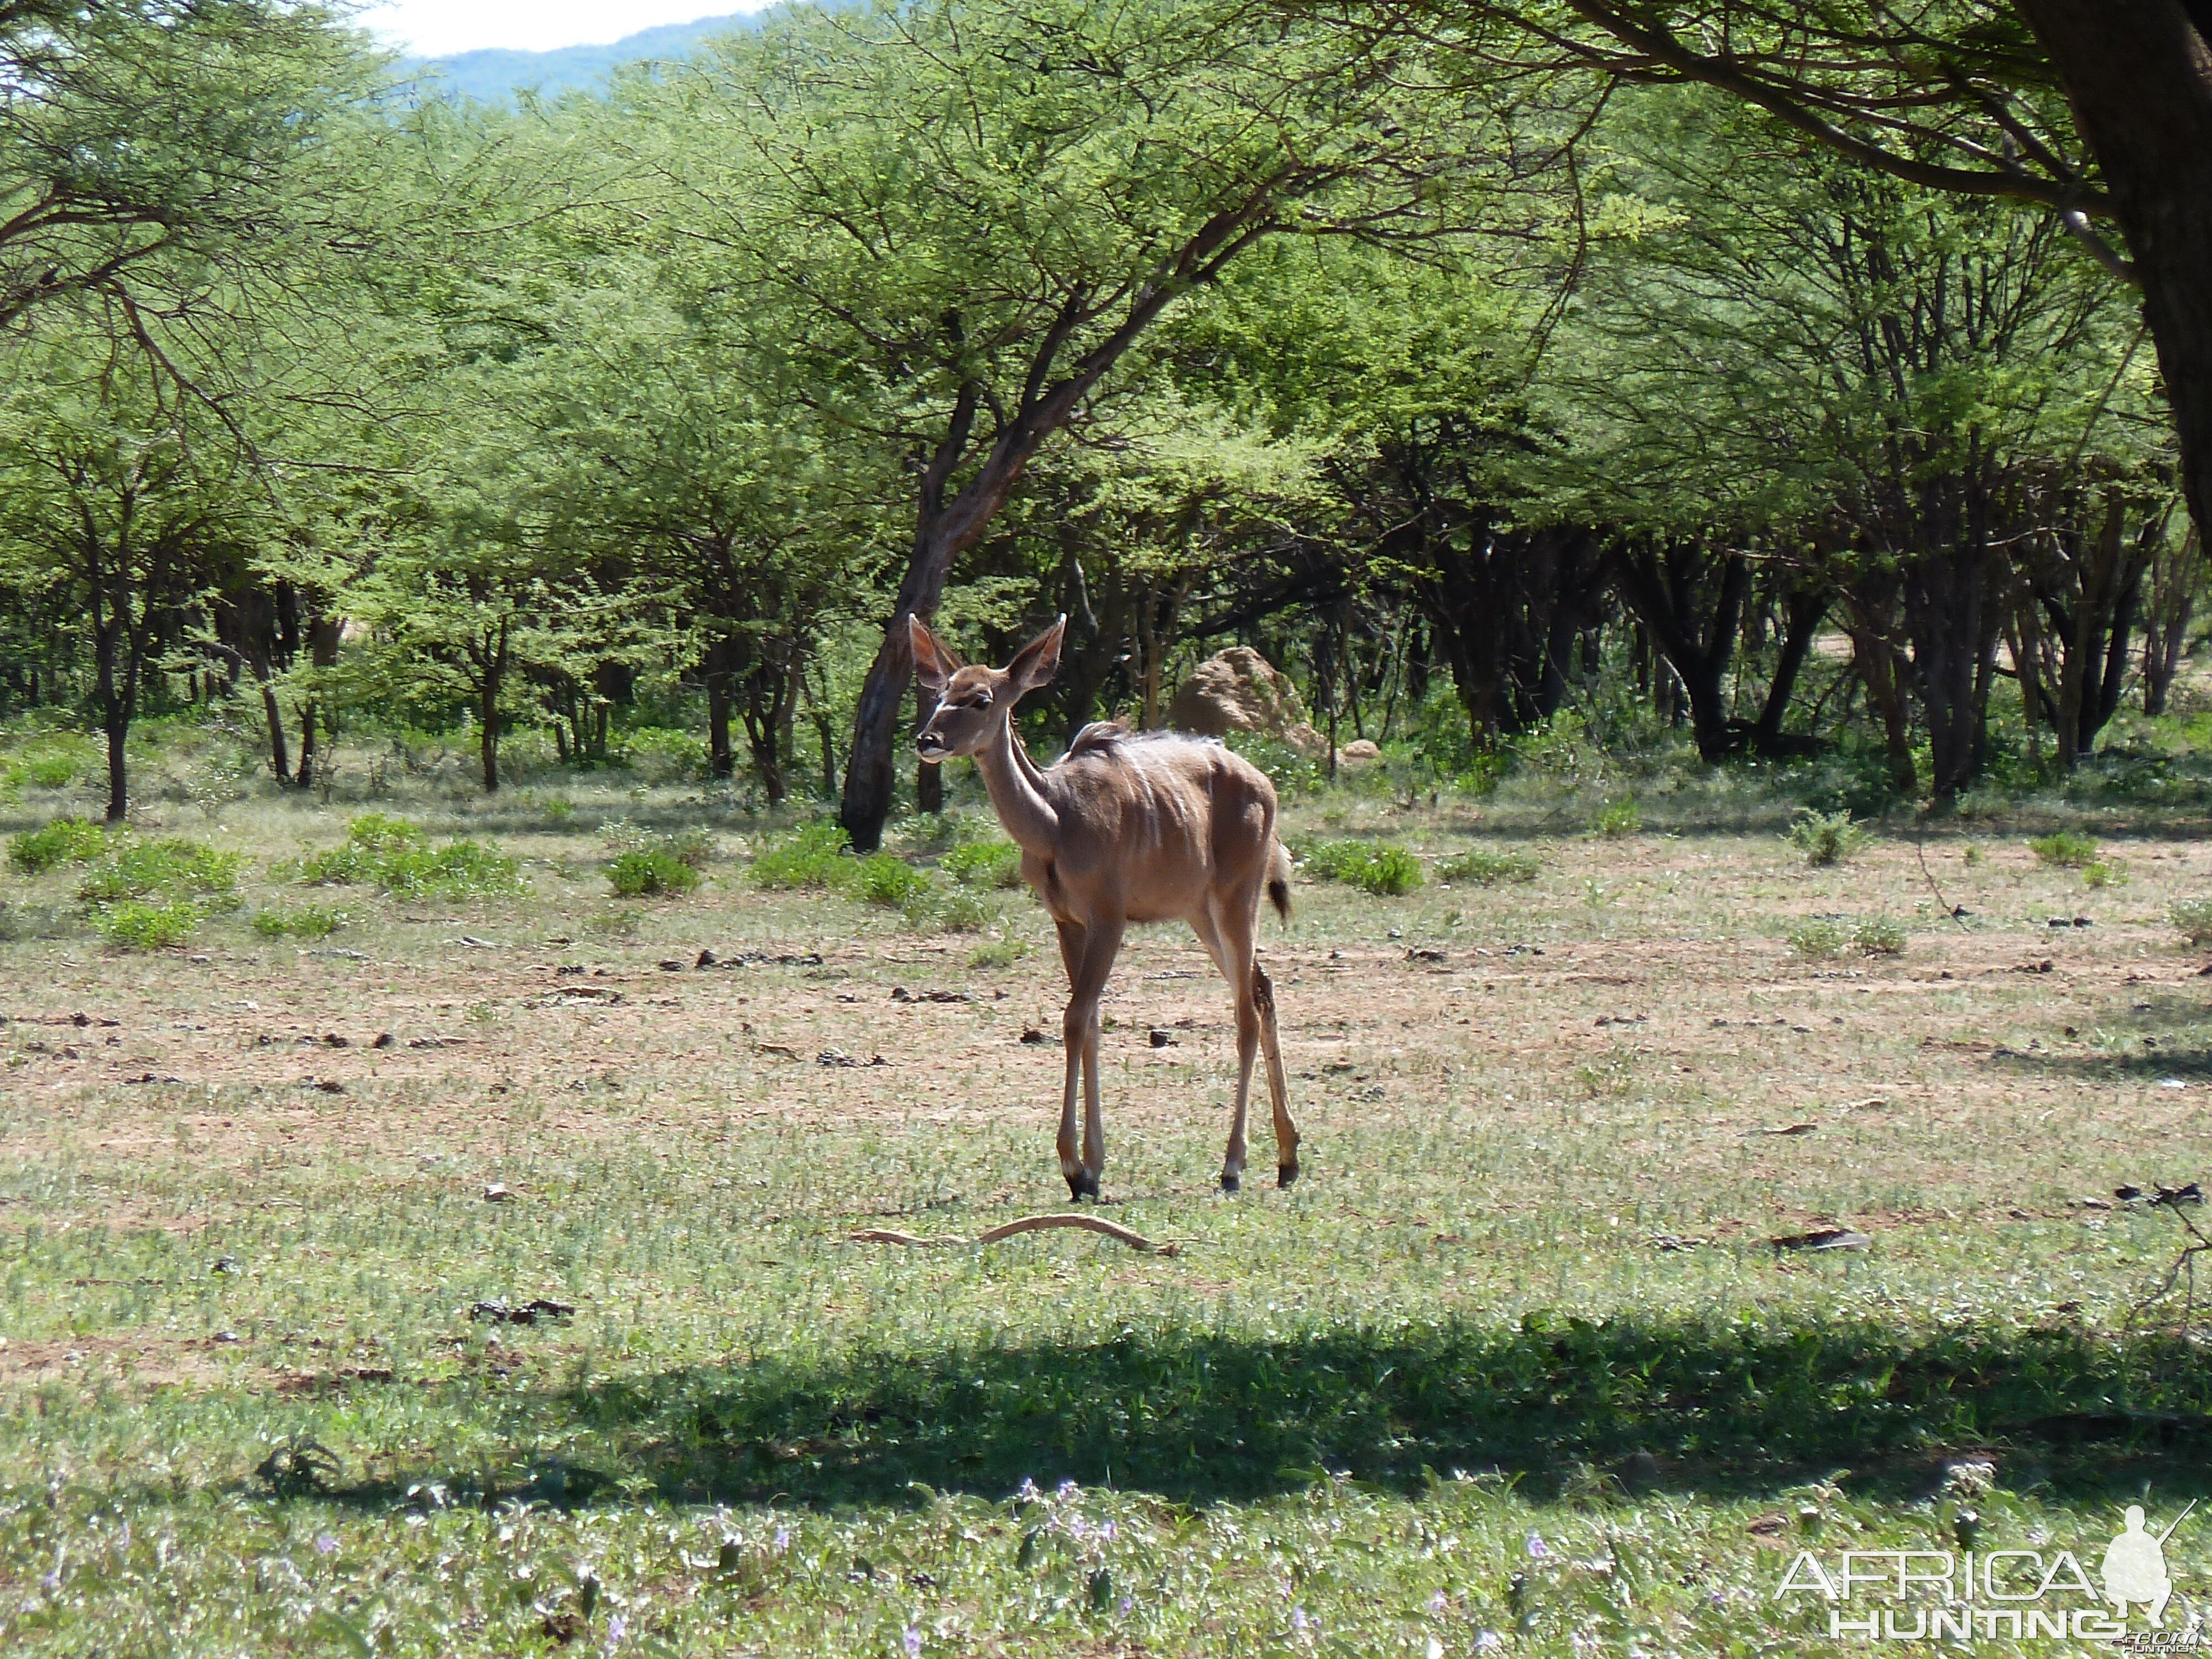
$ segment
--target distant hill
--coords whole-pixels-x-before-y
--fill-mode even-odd
[[[727,14],[643,30],[611,43],[578,46],[540,52],[489,47],[435,59],[405,60],[402,69],[422,76],[421,89],[427,94],[463,97],[486,103],[507,101],[516,90],[534,90],[549,95],[573,88],[597,89],[614,69],[643,60],[688,58],[708,37],[753,27],[755,17],[745,14]]]

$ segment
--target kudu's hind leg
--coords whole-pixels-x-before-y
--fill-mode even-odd
[[[1288,1109],[1285,1073],[1280,1050],[1272,981],[1255,959],[1251,967],[1252,999],[1258,1010],[1278,1154],[1279,1187],[1287,1188],[1296,1182],[1300,1172],[1298,1152],[1300,1136]]]
[[[1230,1132],[1220,1177],[1221,1189],[1231,1193],[1238,1191],[1248,1152],[1247,1137],[1251,1076],[1261,1036],[1261,1019],[1253,995],[1252,931],[1249,918],[1240,929],[1235,908],[1210,902],[1205,914],[1192,919],[1192,926],[1233,994],[1236,1009],[1238,1071]]]

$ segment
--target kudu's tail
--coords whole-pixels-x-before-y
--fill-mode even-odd
[[[1284,922],[1288,924],[1292,915],[1290,884],[1292,868],[1289,854],[1278,842],[1273,848],[1266,885],[1267,895]]]

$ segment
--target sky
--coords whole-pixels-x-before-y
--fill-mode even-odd
[[[648,27],[753,9],[752,0],[623,0],[617,5],[604,0],[385,0],[366,7],[357,15],[356,24],[373,32],[384,44],[412,54],[434,58],[490,46],[538,51],[574,45],[610,42]]]

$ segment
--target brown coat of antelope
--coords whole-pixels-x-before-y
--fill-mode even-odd
[[[1262,892],[1288,920],[1290,860],[1276,837],[1277,799],[1271,781],[1255,768],[1218,744],[1170,735],[1133,735],[1116,722],[1086,726],[1054,766],[1038,769],[1012,728],[1011,714],[1023,696],[1048,683],[1058,669],[1065,616],[1000,670],[962,665],[919,619],[908,618],[914,659],[924,688],[939,705],[915,740],[923,761],[973,756],[1002,824],[1022,851],[1022,873],[1054,920],[1072,992],[1062,1022],[1066,1069],[1057,1151],[1073,1195],[1097,1197],[1104,1159],[1098,1076],[1099,1002],[1127,923],[1185,920],[1235,994],[1239,1072],[1220,1186],[1237,1191],[1245,1162],[1248,1104],[1255,1052],[1264,1049],[1281,1187],[1298,1176],[1298,1133],[1289,1113],[1271,982],[1254,956]],[[1079,1148],[1076,1120],[1079,1068],[1085,1107]]]

